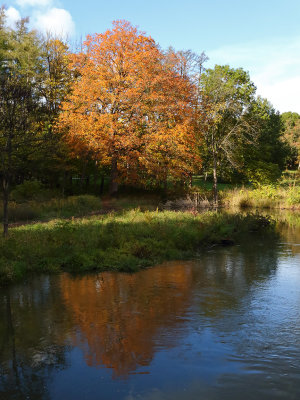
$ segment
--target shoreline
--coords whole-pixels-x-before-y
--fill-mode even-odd
[[[238,242],[244,234],[256,234],[275,231],[274,226],[270,218],[257,215],[228,214],[209,211],[201,213],[174,211],[142,211],[137,209],[129,211],[124,211],[118,214],[107,214],[92,216],[86,218],[58,219],[43,223],[24,225],[11,229],[9,237],[0,239],[0,287],[23,279],[33,274],[50,273],[56,273],[62,271],[74,272],[103,271],[112,271],[133,272],[166,261],[177,259],[189,259],[197,254],[199,250],[212,245],[230,245]]]

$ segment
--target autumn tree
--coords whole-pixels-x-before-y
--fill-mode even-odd
[[[183,77],[191,79],[196,84],[198,83],[201,75],[204,71],[204,63],[209,59],[203,51],[200,55],[196,53],[191,50],[181,50],[177,51],[172,47],[170,47],[164,52],[165,56],[165,62],[170,65],[177,69],[177,72]]]
[[[188,78],[181,76],[177,71],[176,64],[169,65],[165,62],[164,55],[152,38],[139,31],[127,21],[115,21],[112,29],[102,34],[88,35],[82,53],[72,55],[72,71],[79,76],[72,87],[72,91],[63,105],[63,111],[60,116],[59,129],[68,129],[68,141],[79,154],[85,151],[91,151],[99,164],[110,167],[110,194],[115,193],[121,180],[131,182],[144,181],[150,176],[157,180],[166,180],[167,174],[184,177],[193,168],[193,164],[199,162],[195,144],[195,137],[192,124],[192,111],[193,86]]]

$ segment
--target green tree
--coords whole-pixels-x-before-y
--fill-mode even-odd
[[[61,184],[63,194],[64,192],[68,173],[72,171],[77,171],[73,158],[65,141],[62,133],[55,129],[56,122],[58,117],[61,103],[70,90],[70,85],[73,77],[69,67],[69,50],[67,42],[56,37],[48,36],[42,38],[42,69],[39,77],[39,87],[40,95],[43,100],[42,105],[44,139],[43,146],[35,155],[34,164],[39,168],[31,168],[35,173],[36,178],[44,181],[53,186]]]
[[[290,147],[283,137],[282,133],[282,121],[280,115],[266,99],[258,97],[252,104],[249,112],[252,114],[252,118],[256,121],[256,135],[254,145],[245,145],[239,150],[242,158],[242,163],[243,167],[241,172],[247,180],[256,183],[271,183],[280,177],[282,171],[286,165],[286,161],[291,152]]]
[[[1,48],[0,52],[1,56],[0,63],[0,149],[1,157],[0,164],[3,194],[3,215],[4,235],[8,234],[8,206],[9,194],[11,183],[23,166],[41,140],[41,136],[38,132],[40,115],[41,100],[38,89],[38,81],[37,77],[40,72],[41,66],[41,52],[40,41],[35,31],[29,31],[27,27],[28,20],[24,19],[18,22],[15,30],[5,29],[5,21],[4,10],[2,10],[0,26]]]
[[[231,68],[227,65],[223,66],[217,65],[212,69],[208,69],[201,75],[200,86],[202,99],[201,103],[202,119],[200,123],[200,129],[203,131],[205,144],[203,157],[207,165],[211,167],[213,172],[213,191],[215,204],[218,204],[218,191],[217,189],[218,177],[224,164],[229,163],[238,168],[237,145],[240,141],[251,142],[254,140],[255,132],[255,121],[252,120],[249,112],[254,96],[256,88],[250,80],[249,74],[242,69],[235,69]]]
[[[284,137],[291,147],[292,149],[292,154],[289,161],[289,167],[293,169],[297,167],[300,171],[300,115],[295,112],[286,112],[281,115],[281,117],[283,124],[283,133]]]

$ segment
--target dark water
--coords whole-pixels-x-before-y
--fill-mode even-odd
[[[227,248],[213,248],[196,261],[168,263],[133,275],[106,273],[75,278],[68,275],[38,278],[0,292],[0,399],[53,399],[57,400],[110,399],[114,400],[243,399],[300,399],[300,226],[282,228],[282,239],[277,242],[266,238],[254,239],[250,237],[244,245]]]

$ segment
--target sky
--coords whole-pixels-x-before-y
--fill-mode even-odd
[[[155,0],[6,0],[7,23],[12,26],[19,17],[30,16],[31,26],[43,31],[50,31],[60,35],[67,35],[71,41],[78,41],[90,33],[103,32],[111,27],[112,20],[126,19],[150,35],[164,48],[171,46],[178,50],[190,49],[197,53],[205,52],[209,58],[206,67],[212,67],[216,64],[228,64],[233,68],[241,67],[249,72],[251,79],[257,87],[257,94],[267,98],[279,112],[292,111],[300,113],[300,0]]]

